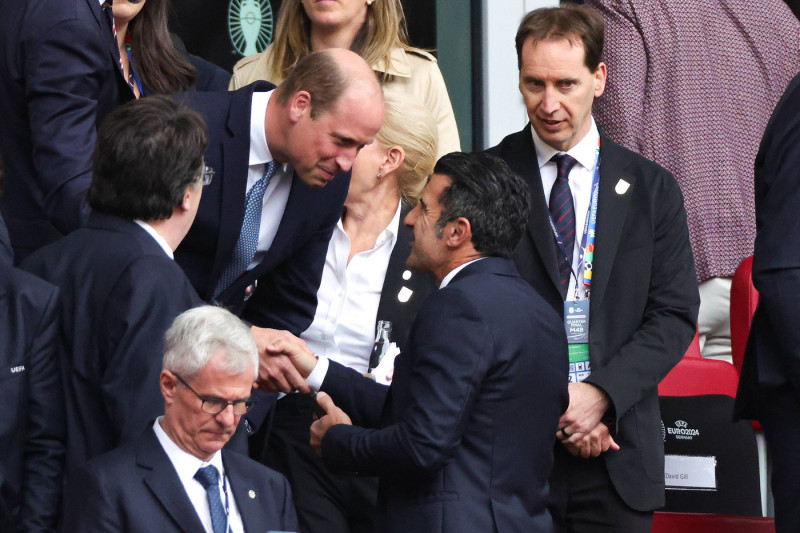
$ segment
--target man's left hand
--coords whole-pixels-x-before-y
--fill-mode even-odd
[[[575,444],[585,436],[589,434],[597,426],[610,405],[610,401],[606,393],[602,389],[592,384],[583,382],[569,383],[568,389],[569,395],[569,405],[566,411],[560,418],[556,435],[557,439],[563,443],[567,441],[571,444]]]
[[[310,443],[318,455],[322,456],[321,444],[324,437],[330,427],[337,424],[353,425],[350,419],[346,413],[336,406],[330,396],[323,392],[318,392],[316,396],[316,401],[326,414],[312,424],[310,428]]]

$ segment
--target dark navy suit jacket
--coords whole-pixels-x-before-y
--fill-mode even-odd
[[[560,414],[567,408],[567,363],[565,334],[557,314],[521,279],[511,259],[485,258],[460,271],[448,286],[429,296],[411,327],[408,350],[397,358],[392,387],[378,385],[352,370],[332,362],[322,387],[351,417],[355,426],[335,425],[328,432],[322,442],[323,460],[332,469],[380,476],[378,530],[386,532],[551,531],[551,521],[546,508],[548,481],[552,465],[552,443]]]
[[[55,287],[27,273],[14,268],[7,261],[0,261],[0,405],[3,413],[0,422],[0,531],[54,531],[61,497],[65,431],[61,376],[57,358],[58,336],[58,292]]]
[[[755,163],[755,196],[757,231],[752,275],[754,284],[759,293],[759,302],[753,318],[737,395],[737,408],[740,415],[749,418],[758,418],[769,405],[763,405],[759,398],[762,392],[783,388],[787,394],[796,398],[800,392],[800,309],[797,298],[800,293],[800,249],[797,245],[800,234],[798,211],[800,204],[800,189],[796,180],[800,160],[800,75],[792,81],[779,102],[765,131]]]
[[[85,216],[84,196],[91,180],[91,167],[97,127],[108,112],[134,97],[123,79],[119,66],[119,52],[108,24],[97,0],[43,0],[32,2],[0,0],[0,113],[3,123],[0,133],[0,151],[5,161],[6,184],[0,203],[19,262],[28,253],[79,227]]]
[[[284,329],[298,335],[311,324],[316,308],[316,296],[324,264],[328,243],[334,227],[340,216],[349,185],[349,173],[344,173],[322,188],[311,188],[294,175],[288,201],[275,238],[267,254],[259,265],[243,274],[217,298],[220,303],[257,326]],[[204,191],[196,219],[189,233],[176,252],[176,260],[184,270],[203,300],[212,301],[215,286],[223,270],[229,263],[239,235],[244,214],[250,143],[251,94],[255,91],[269,91],[275,87],[267,82],[258,82],[229,93],[188,93],[180,97],[202,114],[208,125],[210,140],[205,156],[207,164],[216,170],[215,179]],[[246,301],[247,288],[253,289],[252,298]]]
[[[61,290],[61,326],[64,348],[63,363],[68,425],[68,468],[72,468],[137,436],[164,408],[159,386],[164,334],[176,316],[188,309],[202,303],[181,270],[152,237],[134,222],[100,213],[92,213],[86,226],[33,254],[23,262],[23,268],[59,286]]]
[[[605,453],[603,457],[615,488],[624,501],[635,510],[648,511],[664,505],[664,451],[656,386],[684,354],[695,333],[699,297],[682,196],[676,181],[665,169],[602,136],[596,248],[593,262],[589,338],[592,373],[586,381],[598,386],[609,395],[613,407],[604,420],[621,449]],[[489,152],[504,159],[529,184],[533,203],[527,231],[517,248],[515,259],[521,274],[559,315],[563,310],[556,251],[531,131],[529,124],[521,132],[510,135]],[[616,190],[619,180],[627,181],[629,188]]]
[[[202,524],[169,458],[159,442],[153,430],[149,428],[131,443],[95,459],[80,469],[68,487],[66,511],[62,526],[63,533],[174,533],[195,533],[204,531]],[[288,483],[283,476],[239,453],[222,451],[222,459],[235,501],[242,518],[245,531],[263,533],[270,531],[297,531],[297,523]]]

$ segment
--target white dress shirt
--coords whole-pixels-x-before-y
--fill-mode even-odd
[[[535,130],[531,127],[544,193],[545,201],[549,202],[550,193],[557,177],[557,164],[549,160],[558,153],[566,153],[577,160],[577,164],[571,170],[568,179],[574,202],[576,226],[572,268],[574,274],[580,279],[578,295],[580,300],[586,296],[582,279],[582,270],[578,271],[583,251],[581,246],[585,224],[591,201],[591,190],[594,173],[599,135],[594,119],[592,117],[590,130],[576,145],[566,152],[561,152],[546,144],[537,134]],[[571,276],[567,293],[567,299],[574,299],[576,283],[575,276]],[[553,247],[557,246],[553,236]]]
[[[167,256],[174,260],[173,250],[167,242],[152,226],[145,222],[136,218],[134,222],[144,229],[159,245],[163,249]]]
[[[294,169],[288,164],[279,165],[264,194],[262,208],[258,241],[255,255],[247,270],[251,269],[261,262],[265,253],[269,250],[277,232],[287,204],[291,188]],[[268,147],[265,129],[265,115],[268,103],[274,91],[267,92],[253,92],[251,107],[249,164],[246,192],[264,175],[266,164],[274,159]],[[242,198],[243,205],[246,198]]]
[[[181,449],[166,433],[161,426],[162,416],[154,422],[153,429],[159,442],[169,458],[203,526],[206,533],[214,533],[211,518],[206,489],[194,477],[198,469],[210,464],[216,467],[220,475],[220,491],[223,507],[225,504],[225,495],[227,491],[228,503],[228,521],[231,533],[244,533],[243,523],[229,481],[226,476],[221,455],[219,451],[209,461],[205,462]]]
[[[300,336],[317,356],[329,358],[362,373],[367,372],[369,359],[375,339],[374,325],[376,320],[381,294],[392,251],[396,243],[400,220],[400,202],[395,214],[389,224],[377,238],[373,248],[357,253],[348,261],[351,250],[351,243],[340,219],[335,228],[328,247],[325,264],[317,296],[318,303],[313,323]]]

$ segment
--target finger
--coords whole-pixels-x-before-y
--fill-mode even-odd
[[[609,441],[609,449],[611,449],[615,451],[619,451],[620,450],[620,446],[614,441],[613,437],[610,436],[608,437]]]
[[[322,409],[323,408],[326,414],[331,414],[337,408],[335,404],[330,396],[324,392],[321,391],[316,394],[316,400]]]

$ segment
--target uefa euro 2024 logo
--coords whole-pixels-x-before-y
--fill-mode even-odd
[[[244,56],[251,55],[265,50],[273,36],[273,14],[271,5],[268,0],[230,0],[228,12],[228,28],[231,41],[236,51]]]

